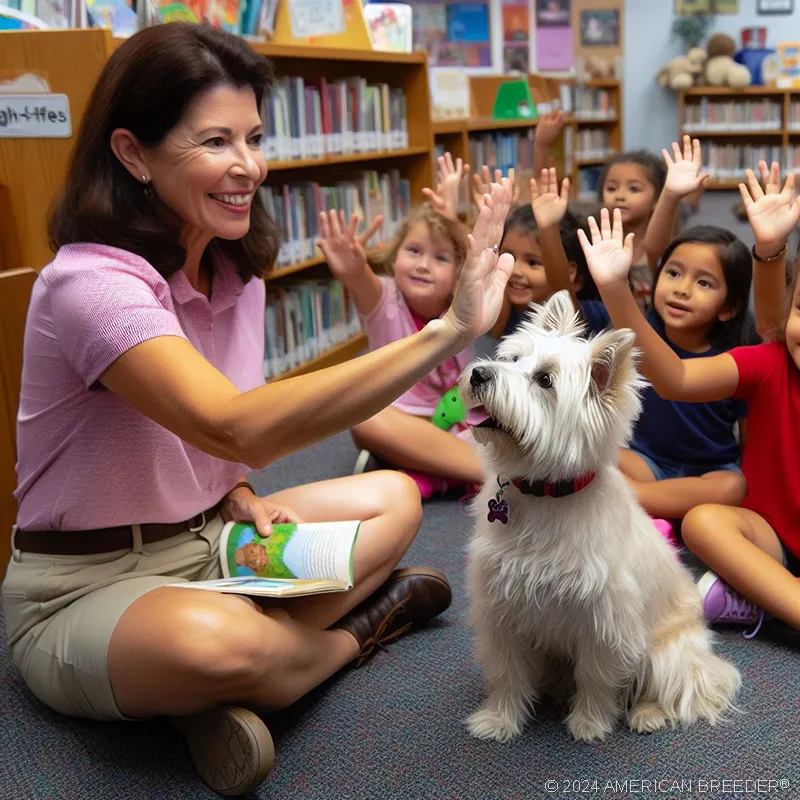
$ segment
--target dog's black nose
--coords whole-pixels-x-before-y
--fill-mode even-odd
[[[493,373],[490,368],[483,366],[478,366],[473,369],[470,378],[470,384],[472,388],[476,388],[490,382],[493,378]]]

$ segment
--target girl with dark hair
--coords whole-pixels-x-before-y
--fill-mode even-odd
[[[493,185],[480,212],[448,311],[417,332],[345,364],[265,386],[263,378],[265,287],[259,276],[272,265],[279,237],[256,193],[266,174],[259,107],[271,80],[269,64],[239,37],[199,25],[175,23],[146,28],[125,41],[110,57],[89,100],[50,232],[56,255],[34,285],[27,322],[18,424],[18,514],[3,594],[8,644],[21,675],[37,698],[63,714],[104,721],[170,716],[185,737],[202,777],[221,794],[241,794],[262,781],[273,763],[270,732],[251,708],[284,708],[351,662],[362,663],[384,645],[447,609],[452,595],[445,575],[432,569],[395,569],[417,533],[421,517],[419,490],[407,475],[382,471],[296,487],[261,498],[244,479],[246,469],[256,469],[370,418],[489,329],[497,317],[511,266],[497,251],[511,196],[510,185]],[[169,586],[173,584],[222,577],[217,548],[225,521],[250,521],[261,536],[270,536],[273,522],[362,520],[354,557],[355,586],[349,592],[256,604],[245,597]]]
[[[797,283],[792,288],[792,305],[779,340],[711,355],[711,350],[693,355],[710,357],[684,358],[654,331],[639,311],[626,281],[633,251],[630,235],[624,241],[620,213],[615,211],[613,228],[607,210],[602,211],[600,228],[590,219],[592,243],[581,237],[588,264],[615,326],[632,328],[643,355],[642,369],[662,398],[687,403],[715,403],[728,397],[747,402],[749,434],[742,465],[748,491],[741,505],[710,501],[689,510],[682,523],[683,543],[711,569],[699,581],[705,615],[709,622],[754,626],[754,636],[767,612],[800,630],[800,465],[796,453],[799,430],[797,409],[800,404],[800,300]],[[747,170],[747,185],[739,185],[755,239],[752,255],[759,286],[771,287],[770,297],[784,279],[788,238],[800,219],[800,199],[794,198],[794,177],[790,175],[781,191],[775,166],[764,193],[752,171]],[[674,277],[680,287],[701,263],[688,255]],[[674,319],[689,319],[697,313],[682,294]],[[678,258],[677,254],[691,243],[687,242],[674,249],[662,271],[662,276]],[[708,290],[721,283],[722,270],[710,269]],[[704,262],[710,267],[712,254],[706,251]],[[766,165],[759,165],[766,180]],[[705,243],[696,247],[719,248]]]

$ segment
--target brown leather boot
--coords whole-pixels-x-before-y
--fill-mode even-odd
[[[432,568],[413,567],[395,570],[381,587],[332,627],[346,630],[354,636],[361,647],[354,663],[356,667],[362,666],[380,649],[412,628],[423,625],[446,610],[450,605],[452,598],[451,588],[445,574]]]

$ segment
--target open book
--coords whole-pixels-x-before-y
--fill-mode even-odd
[[[360,522],[356,521],[291,524],[274,524],[272,536],[262,538],[252,523],[226,523],[220,537],[219,552],[223,579],[172,584],[184,588],[194,588],[229,593],[274,597],[298,596],[350,590],[353,585],[353,555]]]

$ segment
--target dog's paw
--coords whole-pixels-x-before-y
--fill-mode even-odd
[[[498,711],[484,708],[474,713],[467,718],[466,723],[470,732],[474,737],[485,740],[495,740],[501,742],[507,742],[521,733],[521,725],[503,715]]]
[[[594,741],[603,740],[606,734],[611,732],[612,726],[598,720],[584,715],[572,713],[567,720],[567,724],[570,731],[576,741]]]
[[[628,716],[629,726],[631,730],[637,733],[642,734],[652,733],[663,729],[667,727],[669,722],[668,717],[660,707],[654,703],[648,702],[642,702],[633,707],[630,711]]]

